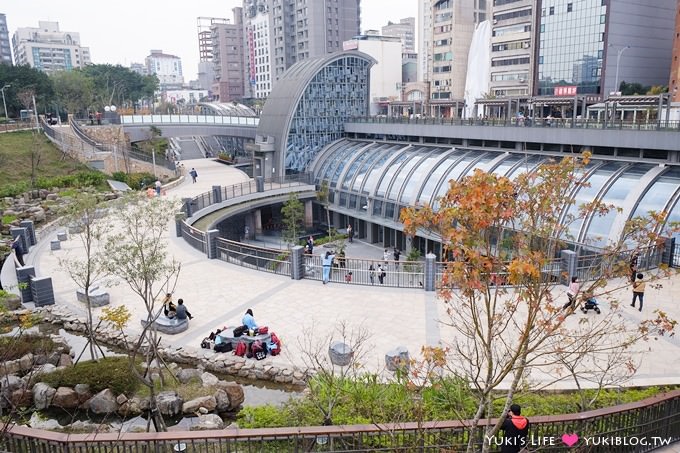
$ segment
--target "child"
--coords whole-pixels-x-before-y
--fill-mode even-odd
[[[352,279],[352,272],[348,272],[345,276],[345,282],[347,283],[351,283]]]

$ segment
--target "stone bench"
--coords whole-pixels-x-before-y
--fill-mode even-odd
[[[89,289],[89,293],[90,305],[93,307],[99,307],[107,305],[110,303],[110,297],[109,293],[104,290],[99,288],[98,286],[94,286]],[[87,303],[87,299],[84,288],[78,288],[76,292],[77,300],[84,303]]]
[[[186,331],[189,327],[189,323],[188,319],[179,320],[175,318],[169,318],[163,315],[159,315],[156,319],[152,324],[151,329],[159,332],[171,335],[177,334]],[[147,319],[142,319],[140,324],[145,328],[148,324]]]
[[[53,240],[51,241],[50,242],[50,248],[52,251],[61,249],[61,241],[57,240]]]
[[[64,231],[59,231],[57,234],[57,240],[60,241],[66,241],[67,239],[67,233]]]

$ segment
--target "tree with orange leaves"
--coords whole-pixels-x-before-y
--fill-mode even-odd
[[[430,206],[406,208],[400,213],[405,233],[415,235],[420,229],[439,236],[444,247],[445,262],[438,293],[446,305],[446,320],[439,320],[448,327],[449,371],[468,380],[477,397],[477,409],[470,427],[468,451],[489,451],[492,442],[478,442],[496,436],[516,392],[529,386],[535,369],[537,375],[554,374],[557,369],[567,369],[572,378],[599,353],[618,351],[616,342],[604,342],[583,352],[577,350],[590,335],[606,334],[639,340],[672,330],[676,324],[662,312],[655,312],[656,318],[637,325],[614,321],[618,308],[616,301],[611,304],[611,310],[590,328],[570,315],[574,309],[563,311],[557,298],[556,281],[569,276],[555,274],[555,263],[570,239],[569,228],[571,223],[607,213],[616,208],[595,200],[571,210],[576,192],[585,184],[590,155],[586,153],[581,156],[549,161],[513,180],[479,170],[460,181],[451,180],[448,192],[439,200],[437,210]],[[583,293],[603,295],[605,286],[612,280],[627,275],[626,253],[633,249],[656,245],[664,218],[662,214],[650,213],[650,217],[629,221],[620,240],[599,252],[597,264]],[[493,401],[504,398],[504,410],[495,413]],[[585,354],[589,354],[589,360],[577,360],[573,357]],[[619,363],[631,369],[631,361],[621,359]],[[627,342],[622,348],[630,348],[634,343]],[[611,367],[603,367],[604,372],[612,372]],[[628,284],[624,277],[620,285]]]

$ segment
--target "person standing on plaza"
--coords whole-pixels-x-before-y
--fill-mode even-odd
[[[395,247],[394,250],[393,254],[395,263],[395,269],[398,269],[399,265],[400,255],[400,251],[399,249]]]
[[[642,273],[637,273],[636,278],[632,285],[633,295],[631,306],[635,308],[636,299],[639,299],[640,304],[639,307],[639,311],[642,312],[643,304],[644,294],[646,286],[646,282],[643,280],[644,276]]]
[[[375,273],[375,269],[372,263],[369,266],[368,270],[369,272],[369,278],[371,285],[374,285]]]
[[[632,253],[629,264],[630,274],[630,282],[633,283],[635,282],[638,268],[639,252],[640,251],[636,250]]]
[[[25,253],[21,244],[21,236],[17,236],[13,241],[12,240],[10,245],[11,249],[14,253],[16,261],[23,267],[25,264],[23,257],[24,253]]]
[[[391,256],[390,251],[389,253],[388,249],[385,249],[384,252],[383,256],[384,262],[384,269],[387,269],[388,267],[388,263]]]
[[[322,260],[323,277],[322,281],[324,285],[329,282],[331,273],[331,269],[335,255],[328,250]]]
[[[574,308],[575,306],[576,298],[580,290],[580,284],[576,275],[571,278],[571,282],[567,291],[568,302],[561,309],[566,309],[570,307]]]
[[[314,240],[312,236],[310,235],[307,240],[306,243],[306,244],[308,248],[308,252],[310,255],[313,254],[314,242]]]
[[[348,224],[347,229],[347,233],[350,244],[351,243],[353,242],[353,229],[351,225],[352,224]]]
[[[161,180],[156,180],[155,185],[154,183],[155,188],[156,196],[160,197],[161,195],[161,191],[162,185],[160,181]]]
[[[380,284],[383,285],[384,283],[384,279],[386,275],[385,269],[379,264],[378,265],[378,270],[377,268],[378,275],[378,279]]]
[[[193,166],[189,173],[191,175],[193,183],[196,183],[198,174],[194,167]]]

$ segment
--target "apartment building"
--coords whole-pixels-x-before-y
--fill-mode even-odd
[[[174,55],[164,53],[162,50],[151,50],[150,55],[145,58],[145,62],[148,74],[155,74],[159,79],[161,91],[177,88],[181,88],[184,82],[181,59]]]
[[[90,52],[89,48],[80,46],[80,35],[76,32],[60,31],[58,22],[48,21],[39,21],[38,27],[19,27],[12,37],[12,43],[15,61],[16,65],[27,65],[49,73],[54,71],[69,70],[76,68],[81,68],[91,63]]]
[[[12,59],[11,48],[7,23],[6,16],[5,14],[0,13],[0,63],[12,65]]]
[[[398,23],[394,23],[390,22],[381,28],[381,33],[383,36],[398,37],[402,43],[402,52],[410,54],[415,53],[416,49],[415,44],[415,17],[401,18]]]

